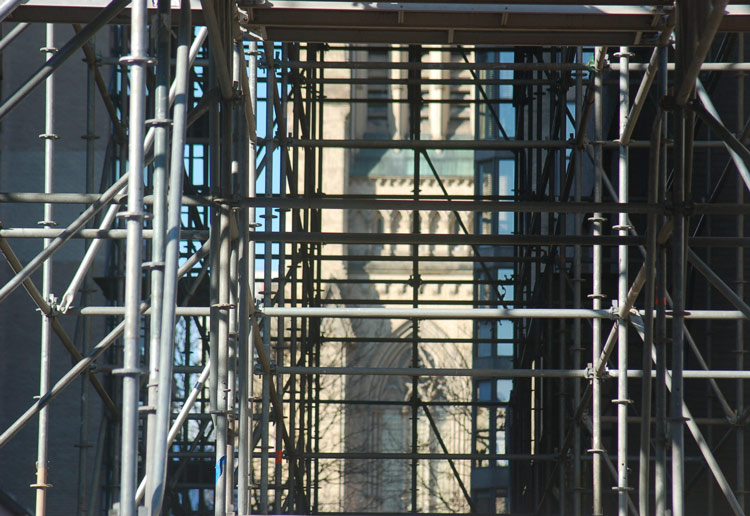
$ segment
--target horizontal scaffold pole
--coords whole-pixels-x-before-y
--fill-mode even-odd
[[[623,236],[605,235],[601,236],[579,235],[528,235],[506,234],[492,235],[384,233],[329,233],[307,232],[255,232],[251,239],[257,242],[370,244],[459,245],[531,246],[590,245],[612,246],[625,245],[645,245],[646,238],[641,236]],[[125,239],[127,235],[126,230],[114,229],[107,230],[89,229],[81,229],[73,231],[45,228],[8,228],[0,230],[0,237],[7,238],[84,238],[93,239],[98,238]],[[709,247],[722,247],[727,248],[750,247],[750,238],[736,237],[693,237],[688,240],[689,245],[694,248]],[[208,230],[182,230],[181,234],[184,240],[208,240]],[[142,235],[144,239],[152,238],[154,230],[143,230]]]
[[[278,317],[362,318],[416,319],[495,319],[499,320],[510,319],[617,319],[617,314],[609,310],[542,308],[529,309],[525,308],[465,308],[389,308],[367,307],[360,308],[348,307],[259,307],[256,312],[257,316]],[[747,318],[741,311],[731,310],[687,310],[684,315],[685,319],[704,320],[738,320]],[[102,306],[90,306],[77,309],[71,309],[64,315],[103,316],[120,316],[124,314],[124,307]],[[178,307],[176,312],[177,316],[193,316],[198,317],[210,315],[210,307],[195,307]],[[671,318],[673,314],[669,310],[666,317]],[[644,311],[639,311],[638,315],[643,315]]]
[[[573,369],[469,369],[447,368],[386,368],[364,367],[277,367],[275,372],[283,374],[305,375],[303,374],[356,376],[365,375],[381,376],[470,377],[504,379],[527,378],[590,378],[594,375],[592,370],[584,369],[577,370]],[[697,370],[686,370],[683,375],[687,379],[750,379],[750,371],[722,370],[711,371]],[[627,370],[627,378],[643,378],[643,370]],[[604,372],[603,378],[616,378],[620,375],[617,370],[608,370]],[[655,377],[657,372],[652,371],[650,376]]]
[[[271,207],[289,209],[322,209],[341,210],[345,209],[374,210],[462,211],[524,213],[533,212],[556,213],[588,213],[596,211],[602,213],[655,214],[669,214],[670,208],[663,204],[654,204],[634,202],[625,204],[610,202],[597,203],[591,202],[574,202],[461,199],[444,200],[424,198],[418,201],[398,198],[348,196],[344,197],[330,196],[311,198],[277,197],[258,196],[244,199],[234,199],[226,204],[236,207]],[[17,203],[21,204],[42,203],[67,204],[87,204],[98,201],[102,194],[85,193],[0,192],[0,203]],[[750,205],[744,204],[716,203],[695,203],[690,207],[694,214],[727,215],[750,214]],[[220,205],[223,200],[208,196],[184,195],[181,202],[183,206],[193,206]],[[144,204],[153,204],[153,196],[148,195],[144,197]],[[110,202],[119,202],[117,198]]]
[[[283,138],[274,138],[274,146],[281,146],[319,148],[385,149],[416,150],[504,150],[545,149],[564,149],[577,147],[574,140],[438,140],[347,139],[295,139]],[[724,140],[702,140],[694,142],[694,148],[721,148],[725,146]],[[622,144],[617,140],[605,140],[603,141],[588,141],[589,144],[611,149],[619,148]],[[649,149],[651,145],[650,141],[637,141],[631,140],[627,146],[631,148]],[[267,138],[258,138],[258,144],[266,144]],[[671,148],[674,142],[668,141],[665,146]]]

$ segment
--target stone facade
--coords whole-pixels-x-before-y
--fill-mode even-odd
[[[444,445],[450,453],[471,453],[471,406],[449,406],[441,402],[471,401],[471,379],[454,377],[422,377],[417,383],[418,399],[415,447],[412,426],[412,378],[403,376],[364,375],[347,377],[325,376],[321,381],[321,399],[347,402],[321,405],[320,452],[346,455],[346,460],[321,460],[319,511],[405,512],[411,509],[412,460],[384,457],[379,454],[399,453],[442,454]],[[324,232],[374,233],[410,233],[413,228],[413,212],[371,209],[368,197],[410,198],[414,189],[413,150],[324,149],[323,194],[362,197],[362,209],[323,211]],[[346,254],[362,260],[324,260],[325,306],[412,307],[413,293],[412,245],[373,244],[325,245],[324,255]],[[415,325],[411,320],[356,319],[344,320],[326,319],[321,323],[326,340],[321,350],[321,365],[378,368],[412,368]],[[450,244],[450,235],[463,232],[453,212],[420,212],[419,233],[446,235],[446,245],[419,245],[418,256],[428,258],[419,265],[418,305],[425,307],[471,307],[473,269],[470,261],[451,261],[450,256],[469,256],[470,246]],[[325,106],[323,139],[407,138],[408,112],[405,104],[385,104],[384,113],[364,103],[330,103]],[[472,322],[463,320],[419,321],[416,332],[419,368],[468,368],[472,366]],[[418,510],[428,512],[468,512],[469,507],[447,460],[419,460],[416,472]],[[473,124],[472,110],[434,102],[423,109],[422,129],[425,139],[469,138]],[[428,151],[442,182],[451,197],[473,196],[473,152]],[[325,91],[331,98],[406,98],[406,87],[347,86],[334,85]],[[423,156],[420,160],[420,196],[439,198],[444,194]],[[376,76],[406,78],[406,70],[356,72],[356,77]],[[453,461],[463,482],[469,489],[471,461]],[[426,87],[422,94],[428,99],[447,98],[452,93],[443,87]],[[470,214],[462,212],[462,222],[470,231],[474,224]],[[331,70],[326,76],[345,78],[347,71]],[[406,53],[390,52],[388,58],[403,61]],[[432,71],[425,74],[436,77],[456,72]],[[365,52],[357,52],[359,61],[369,58]],[[424,60],[438,59],[429,51]],[[333,52],[330,60],[345,59]],[[448,258],[440,261],[428,261],[432,257]]]

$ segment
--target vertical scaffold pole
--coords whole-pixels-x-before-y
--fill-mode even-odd
[[[255,208],[244,208],[240,210],[239,223],[241,234],[240,262],[239,321],[239,419],[238,514],[243,515],[249,514],[250,508],[251,441],[252,437],[251,419],[253,412],[250,397],[252,393],[252,344],[253,334],[250,322],[251,304],[254,298],[255,258],[254,243],[250,241],[250,224],[255,218]],[[257,44],[253,41],[249,46],[249,63],[241,56],[243,88],[243,101],[246,115],[240,117],[240,150],[244,149],[240,166],[241,194],[247,198],[255,197],[255,155],[256,76]]]
[[[410,139],[419,140],[421,136],[421,88],[419,84],[421,73],[419,69],[414,69],[409,72],[410,83],[408,96],[410,112]],[[411,453],[416,455],[418,451],[419,376],[413,376],[411,380]],[[419,269],[419,245],[411,245],[412,259],[412,306],[416,309],[419,305],[420,276]],[[418,461],[415,456],[411,461],[411,503],[410,511],[414,513],[418,512]],[[412,318],[411,367],[419,368],[419,319]],[[415,149],[413,157],[413,199],[418,202],[420,195],[420,153]],[[419,46],[409,46],[409,63],[416,63],[421,62],[421,50]],[[413,234],[420,234],[420,212],[415,209],[412,213],[412,225],[411,230]]]
[[[656,348],[655,407],[655,416],[656,420],[654,445],[655,451],[654,490],[655,516],[665,516],[667,507],[667,470],[666,447],[666,309],[666,246],[659,246],[656,250],[655,304],[656,312],[656,320],[654,326],[654,344]],[[665,202],[667,165],[666,160],[667,154],[666,147],[662,144],[668,133],[666,113],[663,113],[661,126],[657,184],[657,202]],[[659,73],[658,77],[659,97],[663,98],[667,93],[667,81],[668,47],[664,46],[659,49]],[[657,217],[657,227],[661,227],[667,222],[664,214]]]
[[[686,264],[686,217],[683,209],[686,198],[686,184],[688,153],[687,113],[684,106],[676,105],[674,115],[674,166],[672,190],[672,202],[675,209],[673,216],[672,253],[672,304],[673,308],[672,331],[672,379],[670,417],[671,458],[672,480],[672,516],[685,516],[684,501],[684,432],[683,409],[684,323]],[[687,69],[693,58],[693,50],[695,46],[695,28],[692,24],[694,18],[689,12],[691,8],[684,3],[678,6],[678,26],[676,52],[676,65],[675,82],[681,89],[686,88],[683,84],[687,77]]]
[[[284,443],[281,432],[277,430],[275,442],[274,476],[275,494],[274,513],[280,513],[282,505],[282,474]],[[278,135],[287,135],[287,109],[288,75],[285,68],[281,68],[281,82],[279,90],[279,105],[280,111],[277,116]],[[278,306],[283,306],[285,302],[285,287],[286,267],[285,244],[279,244],[277,270],[278,268],[277,290],[276,297]],[[279,165],[279,197],[286,198],[288,162],[288,154],[285,139],[280,142]],[[286,346],[284,342],[286,320],[280,316],[276,323],[276,364],[283,364],[283,356]],[[286,210],[279,210],[278,218],[280,231],[286,231]],[[282,373],[275,375],[276,391],[282,393],[284,389]],[[281,54],[282,61],[286,61],[288,57],[288,43],[282,43]],[[290,501],[293,499],[290,492]]]
[[[229,438],[229,400],[234,387],[229,384],[229,363],[230,341],[229,337],[230,299],[230,269],[231,251],[230,218],[231,208],[227,201],[231,198],[231,167],[232,99],[222,99],[220,103],[219,139],[218,146],[220,167],[218,172],[219,178],[219,190],[222,201],[219,210],[219,256],[217,273],[219,274],[218,327],[218,374],[216,445],[219,479],[215,500],[215,516],[223,516],[232,510],[231,504],[227,504],[227,493],[232,490],[231,479],[234,466],[232,454],[227,452],[231,445]]]
[[[231,341],[230,334],[231,320],[234,310],[230,301],[231,295],[232,249],[233,239],[231,235],[232,160],[233,154],[232,138],[234,101],[230,98],[222,97],[220,104],[219,147],[220,161],[220,194],[222,201],[220,205],[220,214],[219,295],[219,307],[218,344],[219,348],[218,381],[216,449],[222,453],[220,460],[223,466],[223,480],[219,483],[221,491],[216,493],[215,510],[217,516],[233,512],[233,484],[232,479],[234,470],[233,441],[231,437],[230,418],[234,386],[231,382],[230,365]],[[224,36],[223,47],[215,49],[214,55],[223,50],[225,66],[219,70],[221,75],[231,74],[231,64],[232,38],[231,21],[229,17],[229,2],[216,2],[218,20]]]
[[[159,388],[164,386],[159,381],[161,347],[169,345],[161,340],[162,306],[164,278],[165,244],[165,232],[167,213],[167,174],[169,138],[169,129],[168,125],[171,54],[170,32],[171,28],[171,8],[169,0],[159,0],[156,20],[157,30],[157,49],[156,86],[154,92],[154,117],[152,121],[154,134],[154,154],[152,184],[153,201],[152,210],[152,222],[153,236],[151,242],[151,295],[153,300],[149,323],[150,338],[149,343],[149,377],[147,385],[147,406],[146,463],[147,479],[145,503],[148,514],[156,514],[160,509],[153,506],[155,488],[161,477],[152,475],[149,471],[155,463],[154,448],[157,438],[156,408]]]
[[[560,379],[558,397],[558,433],[559,451],[565,447],[567,419],[566,408],[568,401],[567,387],[569,383],[564,379]],[[560,493],[559,500],[559,515],[563,516],[568,513],[567,499],[569,484],[567,472],[564,461],[568,458],[561,456],[558,468],[558,481]],[[560,247],[559,253],[558,287],[559,305],[561,309],[565,309],[567,304],[566,297],[566,277],[567,273],[565,265],[567,258],[567,247]],[[567,154],[565,149],[560,149],[557,154],[558,166],[558,177],[559,189],[554,182],[550,182],[550,199],[559,200],[564,186],[567,161]],[[568,321],[562,320],[558,322],[559,328],[558,345],[559,367],[565,368],[568,363],[566,357],[569,345]],[[559,131],[561,137],[565,136],[567,121],[566,97],[568,92],[561,92],[558,98],[559,104],[557,108]],[[560,214],[558,220],[559,228],[567,228],[566,214]],[[560,64],[565,61],[566,50],[560,48],[558,54]]]
[[[581,432],[579,423],[574,421],[573,464],[573,516],[582,516],[582,498],[581,494],[582,484],[581,457]],[[581,246],[577,245],[574,248],[574,308],[582,308],[582,265]],[[573,321],[574,338],[573,365],[574,369],[580,369],[582,364],[582,335],[581,320],[577,318]],[[582,198],[582,162],[583,154],[581,148],[577,146],[574,152],[575,180],[575,201],[580,202]],[[576,110],[576,127],[580,126],[583,107],[583,99],[582,94],[583,84],[582,73],[577,73],[576,78],[575,100]],[[581,380],[574,379],[574,407],[580,403],[581,395]],[[575,214],[575,230],[577,236],[582,234],[583,214]],[[576,51],[576,62],[581,63],[583,59],[582,47],[578,47]]]
[[[625,319],[618,320],[618,362],[617,423],[618,448],[617,452],[618,502],[618,516],[628,516],[628,490],[627,437],[628,394],[627,375],[628,347],[628,325]],[[620,47],[619,54],[620,69],[619,76],[619,110],[620,136],[622,137],[626,128],[629,109],[629,47]],[[618,249],[618,305],[626,305],[629,288],[628,279],[628,246],[622,244]],[[619,172],[618,202],[623,204],[628,202],[628,146],[620,142],[618,164]],[[618,219],[618,235],[625,238],[628,234],[629,221],[627,213],[620,213]]]
[[[171,154],[169,168],[169,188],[166,225],[167,229],[164,256],[164,279],[160,329],[161,333],[160,337],[158,391],[155,418],[155,430],[154,459],[147,473],[147,478],[153,487],[147,491],[147,506],[151,508],[150,516],[160,514],[165,494],[168,446],[168,435],[171,416],[171,391],[174,357],[174,349],[179,258],[180,233],[183,183],[184,152],[187,121],[189,59],[190,37],[192,27],[190,6],[188,0],[183,0],[181,5],[175,75],[175,102],[173,112],[173,125]],[[153,304],[159,304],[159,299],[153,299]]]
[[[592,477],[592,503],[594,516],[603,516],[602,495],[602,460],[603,446],[601,440],[601,378],[594,374],[592,381]],[[600,245],[594,245],[592,250],[593,256],[592,283],[592,307],[596,310],[601,309],[602,301],[601,271],[602,267],[602,249]],[[601,141],[603,132],[602,125],[602,96],[603,80],[601,71],[597,69],[595,77],[594,109],[595,127],[597,141]],[[598,145],[594,147],[595,157],[594,202],[601,202],[602,196],[602,180],[601,176],[602,154],[602,146]],[[601,353],[601,320],[595,318],[592,322],[592,363],[596,364]],[[603,215],[599,213],[594,213],[591,220],[593,236],[598,236],[602,234]],[[597,63],[601,61],[601,55],[606,51],[600,47],[597,51]]]
[[[219,324],[221,308],[220,299],[220,278],[222,271],[220,260],[221,244],[221,205],[214,205],[210,211],[210,301],[209,339],[210,351],[210,373],[209,380],[211,413],[216,435],[215,454],[215,471],[214,510],[215,516],[224,516],[224,511],[226,475],[224,473],[226,467],[225,440],[219,437],[221,413],[219,405],[221,396],[220,377]],[[212,99],[209,108],[209,180],[211,193],[221,200],[220,145],[220,124],[219,99]],[[217,88],[218,82],[217,60],[212,58],[209,62],[209,89]],[[219,53],[221,49],[211,47],[211,56]],[[214,9],[212,2],[204,8],[209,10]],[[212,38],[210,45],[216,41]]]
[[[745,510],[745,426],[741,424],[736,429],[736,493],[741,508]],[[743,246],[738,246],[736,252],[736,287],[739,298],[744,299],[745,290],[744,286],[745,282],[744,268],[745,264],[745,255]],[[745,351],[744,334],[744,321],[738,319],[736,331],[736,365],[738,372],[745,369],[744,355]],[[738,134],[742,134],[744,127],[744,73],[739,73],[738,77],[737,100],[737,122]],[[745,410],[744,403],[744,380],[737,380],[736,389],[736,414],[743,414]],[[745,186],[739,173],[737,179],[737,196],[736,201],[739,206],[745,203]],[[738,34],[738,51],[737,62],[744,62],[744,34]],[[745,215],[737,215],[737,237],[744,238]]]
[[[125,271],[125,319],[123,343],[124,347],[123,368],[119,371],[123,376],[123,393],[121,456],[120,503],[120,516],[136,516],[135,502],[138,448],[137,444],[138,438],[139,356],[141,323],[140,318],[143,212],[143,187],[145,115],[147,29],[146,25],[147,17],[146,0],[134,0],[131,6],[131,55],[125,60],[131,65],[130,92],[128,159],[129,180],[128,187],[127,233]]]
[[[86,516],[89,511],[88,499],[89,493],[89,424],[90,415],[89,396],[89,381],[82,377],[80,393],[81,406],[80,411],[78,488],[77,505],[78,516]],[[95,189],[94,185],[95,171],[95,119],[96,93],[95,88],[96,64],[95,60],[87,58],[86,119],[86,133],[83,137],[86,142],[86,193],[93,193]],[[78,335],[81,354],[85,356],[89,351],[91,339],[91,323],[86,317],[80,322],[81,330]],[[94,287],[91,273],[87,272],[83,281],[83,290],[81,294],[81,306],[87,306],[89,302],[89,296]],[[95,53],[95,41],[93,38],[89,43],[92,53]],[[91,248],[91,242],[86,242],[85,247],[88,253]],[[97,489],[98,483],[92,482],[92,492]],[[102,421],[101,426],[107,426]]]
[[[266,133],[265,154],[266,158],[265,175],[265,194],[270,196],[273,191],[273,162],[274,144],[273,140],[274,120],[274,98],[276,89],[275,76],[275,70],[272,60],[268,60],[268,56],[273,57],[273,42],[264,41],[264,48],[268,63],[266,86]],[[261,444],[261,476],[260,508],[262,514],[268,514],[268,476],[269,444],[269,420],[270,388],[271,376],[264,374],[262,384]],[[272,243],[267,241],[264,245],[264,306],[272,306]],[[266,355],[270,357],[270,348],[271,318],[263,317],[263,345]],[[264,216],[265,232],[272,232],[273,220],[273,211],[269,206],[265,211]]]
[[[642,381],[641,396],[641,415],[638,494],[640,514],[649,514],[650,496],[651,446],[652,380],[651,376],[652,368],[652,358],[651,351],[654,346],[654,305],[656,253],[657,213],[648,214],[647,225],[646,264],[646,276],[644,308],[646,312],[644,319],[644,343],[642,355],[642,367],[644,372]],[[660,170],[662,117],[661,113],[657,113],[657,117],[652,124],[648,174],[648,203],[657,203],[659,187],[658,183]]]
[[[44,142],[44,193],[52,193],[54,189],[55,169],[54,164],[55,142],[57,138],[55,132],[55,75],[50,75],[45,81],[45,123],[44,134],[40,135]],[[51,486],[48,482],[49,416],[49,407],[43,407],[39,413],[36,483],[31,486],[36,490],[36,503],[35,512],[36,516],[46,516],[46,490]],[[52,315],[42,314],[40,349],[40,397],[44,396],[50,389],[50,351],[52,332]],[[42,296],[46,302],[51,302],[53,266],[51,256],[42,265]],[[48,61],[55,53],[54,43],[55,37],[55,29],[53,24],[46,24],[46,30],[45,57]],[[54,225],[54,204],[44,203],[42,224],[46,227]],[[46,248],[51,243],[51,239],[45,238],[42,245]]]

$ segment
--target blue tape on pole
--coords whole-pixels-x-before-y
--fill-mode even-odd
[[[226,463],[226,456],[223,456],[217,461],[215,470],[216,474],[216,476],[215,483],[218,484],[220,479],[223,474],[224,470],[224,467]]]

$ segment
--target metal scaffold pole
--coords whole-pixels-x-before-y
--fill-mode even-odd
[[[184,151],[186,134],[190,36],[192,29],[189,2],[183,0],[181,4],[174,85],[175,99],[172,121],[171,157],[166,142],[159,143],[160,139],[168,137],[166,127],[163,135],[156,133],[155,138],[155,153],[158,158],[163,152],[165,183],[168,175],[168,192],[164,184],[165,200],[163,210],[165,233],[164,248],[159,257],[164,260],[162,296],[160,300],[152,293],[156,304],[161,306],[161,310],[152,312],[152,318],[156,317],[157,311],[161,319],[156,327],[159,332],[158,356],[154,359],[157,363],[157,394],[154,404],[154,437],[152,461],[148,465],[147,476],[146,505],[151,516],[161,514],[166,487],[168,440],[172,410],[172,383],[175,343],[175,335],[178,270],[183,182]],[[161,19],[160,31],[168,32],[167,20]],[[170,76],[165,72],[160,85],[165,88]],[[166,108],[162,114],[166,122],[167,115]],[[161,63],[169,57],[166,51]],[[163,97],[163,103],[169,101]],[[157,331],[152,325],[151,331]]]
[[[265,373],[262,377],[261,421],[260,482],[260,514],[269,514],[269,449],[270,443],[269,426],[271,376]],[[274,134],[274,118],[276,89],[276,71],[273,59],[273,42],[264,41],[263,45],[266,58],[266,100],[265,104],[266,116],[265,133],[267,137]],[[273,242],[266,240],[264,244],[263,307],[268,307],[272,305],[272,292]],[[267,139],[265,147],[265,194],[273,193],[273,180],[275,144]],[[271,319],[267,317],[263,320],[262,346],[267,357],[271,355]],[[264,228],[266,233],[272,233],[274,217],[271,207],[267,207],[264,214]]]
[[[601,438],[601,378],[595,375],[592,381],[592,446],[590,451],[592,455],[592,494],[593,516],[603,516],[602,493],[602,454],[605,453]],[[597,134],[597,139],[601,140],[602,130],[602,112],[603,78],[600,70],[606,54],[606,48],[597,48],[596,55],[597,71],[594,80],[594,108],[595,130]],[[603,296],[601,283],[602,249],[600,245],[594,245],[592,249],[592,261],[593,265],[592,274],[592,292],[591,296],[593,310],[601,310]],[[602,184],[601,175],[602,151],[601,146],[597,146],[594,151],[596,157],[594,187],[594,202],[602,201]],[[592,364],[596,364],[601,353],[602,339],[601,321],[593,320],[592,325]],[[602,229],[603,217],[601,213],[594,213],[591,219],[593,236],[601,235]]]
[[[276,431],[274,447],[275,452],[274,457],[274,512],[279,513],[284,504],[283,495],[284,491],[283,480],[283,458],[285,451],[290,454],[291,450],[285,450],[285,444],[282,437],[282,432]],[[274,104],[278,100],[279,110],[276,117],[277,130],[278,134],[288,134],[287,124],[288,120],[288,107],[289,75],[286,69],[282,67],[279,88],[273,92]],[[289,176],[290,167],[288,149],[283,141],[279,146],[279,168],[278,179],[280,186],[279,195],[282,199],[286,197],[288,186],[295,179]],[[287,321],[281,317],[276,319],[276,331],[275,358],[276,364],[283,364],[286,346],[286,329]],[[286,274],[278,273],[275,301],[277,306],[282,307],[286,304],[285,298],[288,287]],[[282,244],[278,249],[278,271],[287,271],[286,246]],[[287,228],[287,211],[281,209],[278,214],[278,228]],[[278,373],[270,381],[276,383],[275,387],[278,392],[284,392],[284,386],[282,374]],[[284,62],[288,57],[288,43],[281,43],[281,58]],[[293,497],[288,494],[287,503],[291,503]]]
[[[654,345],[656,349],[655,411],[656,422],[655,426],[654,507],[656,516],[666,515],[668,497],[667,484],[667,425],[666,421],[667,409],[666,378],[666,299],[667,257],[666,246],[660,245],[656,250],[655,296],[656,314],[654,326]],[[666,198],[667,168],[667,149],[661,144],[666,138],[668,129],[667,124],[667,112],[661,115],[661,129],[658,136],[660,141],[657,180],[656,198],[661,201]],[[667,93],[667,73],[668,49],[665,45],[659,49],[659,97],[664,97]],[[666,216],[658,216],[657,225],[663,227],[666,222]]]
[[[84,379],[81,382],[81,407],[80,412],[81,420],[79,434],[79,447],[78,496],[77,502],[78,516],[86,516],[91,508],[88,504],[88,498],[97,491],[98,479],[95,473],[93,480],[94,487],[89,491],[89,457],[90,417],[92,406],[89,397],[90,393],[89,382]],[[95,132],[96,124],[96,113],[95,80],[97,73],[96,63],[87,56],[86,95],[86,134],[82,136],[86,143],[86,193],[94,192],[95,170],[95,142],[98,137]],[[89,321],[81,321],[81,329],[79,333],[81,354],[85,355],[88,351],[92,337],[92,326]],[[86,274],[83,280],[84,290],[81,295],[81,306],[90,304],[91,294],[94,290],[94,284],[91,274]],[[96,48],[95,44],[92,40],[88,45],[92,50]],[[100,427],[105,428],[105,424],[100,421]],[[64,297],[61,301],[61,305],[65,304]]]
[[[628,431],[627,426],[628,406],[631,402],[628,398],[628,381],[625,373],[628,363],[628,324],[626,319],[619,319],[617,323],[618,329],[617,343],[618,349],[618,380],[617,399],[614,401],[617,407],[617,467],[618,515],[624,516],[628,514],[628,448]],[[628,118],[629,104],[629,67],[630,56],[628,47],[620,47],[619,52],[620,71],[619,76],[619,118],[620,138],[623,138]],[[627,301],[629,287],[628,278],[628,246],[618,246],[618,306],[624,305]],[[619,176],[618,201],[624,204],[628,202],[629,183],[628,158],[628,147],[623,143],[619,148],[618,165]],[[629,233],[629,220],[627,214],[619,214],[617,229],[619,235],[624,236]]]
[[[123,376],[122,387],[123,404],[121,448],[120,509],[121,516],[136,516],[135,498],[137,478],[138,450],[138,408],[139,404],[141,321],[140,307],[141,303],[141,281],[143,214],[143,188],[145,114],[146,108],[146,67],[148,63],[146,37],[146,26],[147,16],[145,0],[136,0],[131,6],[131,55],[124,60],[130,67],[128,169],[129,173],[128,190],[128,210],[125,215],[128,234],[125,267],[125,312],[123,343],[124,352],[122,369],[117,372]]]
[[[40,135],[44,142],[44,193],[52,193],[55,185],[55,141],[58,137],[55,133],[55,89],[56,77],[48,77],[45,81],[45,116],[44,133]],[[48,480],[48,466],[50,417],[49,408],[44,408],[39,413],[36,483],[31,486],[36,489],[35,516],[45,516],[47,508],[47,489],[51,487]],[[48,393],[50,385],[52,323],[53,315],[42,312],[42,322],[40,364],[40,398]],[[52,296],[53,266],[51,258],[42,264],[42,298],[50,304],[56,303]],[[53,24],[46,24],[46,41],[43,50],[47,59],[55,54],[55,29]],[[40,224],[47,226],[54,225],[54,205],[45,202],[43,218]],[[51,239],[44,239],[43,245],[45,249],[51,244]]]
[[[583,511],[582,498],[583,481],[582,474],[581,426],[574,420],[573,453],[573,516],[581,516]],[[574,249],[573,282],[573,306],[580,309],[583,305],[582,298],[582,247],[577,245]],[[581,368],[583,354],[582,327],[580,318],[573,321],[573,368]],[[575,178],[575,201],[580,202],[582,198],[583,179],[582,160],[583,154],[580,147],[576,146],[574,154]],[[583,107],[582,77],[580,73],[576,78],[575,104],[577,123],[581,123]],[[581,380],[574,380],[573,389],[573,397],[574,405],[579,405],[581,397]],[[575,214],[575,233],[580,236],[583,226],[583,215]],[[576,62],[581,63],[583,59],[583,51],[579,46],[576,50]]]
[[[161,339],[162,312],[164,303],[158,300],[167,299],[164,288],[167,205],[169,122],[169,90],[171,70],[170,56],[171,50],[171,22],[170,3],[165,0],[160,0],[158,4],[158,14],[156,19],[157,43],[156,87],[154,93],[154,117],[150,122],[153,128],[153,140],[154,158],[151,179],[153,195],[152,216],[153,237],[151,241],[150,286],[151,295],[156,301],[152,307],[149,320],[149,373],[147,387],[147,436],[146,459],[147,469],[158,469],[156,465],[159,461],[155,453],[155,447],[163,434],[158,434],[157,411],[159,391],[167,388],[165,383],[160,382],[160,372],[163,368],[162,357],[169,351],[169,360],[172,360],[171,346]],[[145,506],[149,515],[160,514],[160,493],[156,491],[162,475],[148,470]]]
[[[216,80],[224,97],[217,101],[212,107],[214,118],[210,128],[211,132],[212,167],[213,191],[223,202],[218,203],[213,221],[212,234],[216,244],[212,246],[215,269],[212,273],[218,275],[211,313],[211,322],[217,336],[212,342],[211,352],[216,358],[216,375],[209,379],[215,391],[215,403],[212,409],[215,415],[215,430],[216,488],[214,496],[214,515],[221,516],[233,508],[227,505],[227,492],[233,489],[229,481],[234,464],[233,456],[227,454],[229,443],[229,399],[234,390],[229,384],[229,365],[230,271],[231,247],[230,224],[230,207],[226,201],[231,195],[231,105],[224,88],[229,70],[227,66],[228,38],[222,41],[218,32],[227,29],[225,25],[228,4],[224,2],[204,2],[204,11],[209,13],[209,18],[216,16],[218,23],[216,27],[209,26],[209,36],[211,44],[211,54],[215,62],[213,68]]]
[[[239,397],[238,495],[238,513],[244,515],[250,513],[252,440],[253,428],[253,405],[251,399],[253,391],[253,335],[250,318],[254,300],[255,262],[255,245],[250,239],[250,223],[255,221],[255,208],[248,207],[240,211],[239,224],[241,229],[239,306],[239,351],[238,355]],[[240,171],[240,182],[243,195],[249,198],[254,197],[256,179],[255,168],[256,156],[255,133],[257,106],[256,101],[256,60],[257,44],[253,42],[249,45],[248,52],[249,62],[245,60],[245,55],[241,48],[236,48],[240,58],[244,113],[240,116],[239,127],[238,150],[241,154]]]
[[[652,367],[651,350],[654,346],[654,313],[656,276],[657,246],[657,218],[656,214],[649,214],[647,224],[647,239],[645,263],[646,271],[646,278],[644,307],[646,311],[644,326],[644,346],[641,359],[644,375],[642,382],[641,401],[643,416],[640,431],[639,475],[638,487],[639,505],[639,511],[644,514],[649,513],[650,500],[651,448],[652,381],[651,377]],[[662,134],[662,116],[659,112],[652,125],[651,130],[651,137],[652,145],[649,157],[648,198],[655,202],[659,193],[659,180],[662,158],[661,146]],[[660,47],[654,50],[657,55],[663,51]],[[660,446],[656,445],[657,454]]]
[[[409,131],[410,139],[416,141],[421,140],[421,125],[422,95],[421,88],[414,84],[409,88],[407,96],[409,100]],[[414,375],[411,379],[411,403],[410,434],[411,452],[416,455],[418,447],[419,377]],[[413,309],[419,307],[419,293],[421,285],[419,257],[419,245],[412,245],[410,250],[412,255],[411,284]],[[419,512],[418,503],[418,460],[415,456],[411,461],[410,512],[415,513]],[[411,368],[419,368],[419,320],[415,317],[411,322],[412,339],[411,348]],[[413,200],[418,203],[420,196],[420,153],[416,150],[413,155]],[[422,49],[418,46],[411,46],[408,51],[408,56],[410,63],[422,62]],[[419,211],[412,211],[410,233],[417,234],[421,233],[420,220],[420,215]],[[421,77],[421,71],[414,70],[409,73],[411,79],[415,80]]]
[[[671,444],[671,484],[672,516],[685,516],[685,464],[684,421],[683,417],[684,389],[682,370],[684,362],[684,319],[685,303],[687,239],[687,219],[684,210],[679,210],[672,216],[673,224],[671,266],[672,284],[671,293],[674,316],[672,321],[671,356],[670,440]],[[690,68],[696,43],[697,35],[694,22],[699,13],[689,13],[687,5],[683,3],[679,12],[680,16],[677,29],[676,64],[677,104],[674,114],[674,168],[671,198],[674,205],[679,207],[684,206],[688,189],[689,168],[693,160],[688,154],[692,149],[692,126],[687,119],[689,114],[683,105],[689,96],[693,96],[694,84],[697,73],[691,73]]]
[[[741,509],[746,510],[746,484],[745,443],[746,433],[744,424],[739,424],[736,433],[736,482],[735,489]],[[736,330],[736,368],[739,372],[745,369],[745,363],[744,354],[746,353],[745,332],[746,323],[738,320]],[[736,249],[736,293],[739,299],[744,299],[745,290],[745,251],[742,247]],[[745,82],[743,74],[739,74],[737,89],[737,125],[739,133],[743,130],[745,115]],[[743,414],[745,410],[745,384],[742,380],[738,380],[736,386],[736,415]],[[736,179],[736,202],[741,205],[745,203],[745,189],[740,174]],[[737,61],[744,61],[745,53],[745,36],[741,33],[737,38]],[[737,235],[744,236],[745,232],[745,216],[740,214],[737,218]]]

